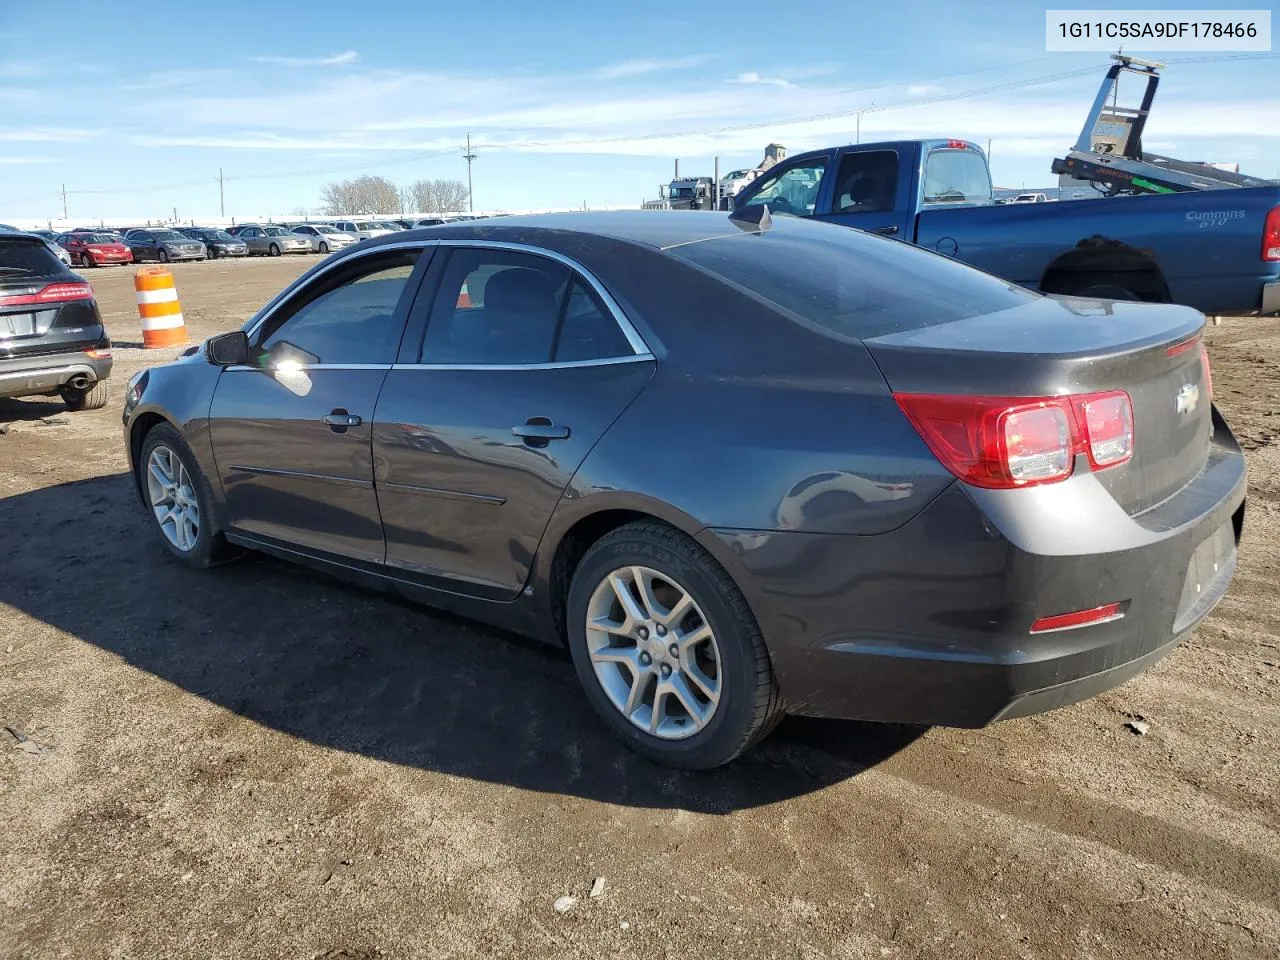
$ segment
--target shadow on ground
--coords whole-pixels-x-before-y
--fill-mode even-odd
[[[181,688],[262,724],[321,746],[464,777],[626,805],[722,813],[806,794],[875,766],[920,737],[922,729],[832,721],[788,720],[766,743],[733,766],[709,773],[682,773],[654,766],[618,745],[585,703],[566,652],[345,584],[282,562],[255,555],[212,571],[189,571],[163,553],[125,474],[49,487],[0,500],[0,526],[8,546],[0,601],[106,651]]]
[[[0,398],[0,424],[37,421],[48,418],[69,416],[69,412],[65,403],[59,397],[32,397],[20,399]]]

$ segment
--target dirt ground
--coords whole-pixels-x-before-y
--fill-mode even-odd
[[[588,710],[562,653],[357,589],[264,557],[197,574],[167,560],[130,491],[120,437],[119,401],[126,376],[173,353],[141,351],[128,269],[90,272],[116,343],[116,398],[105,410],[68,416],[58,403],[0,401],[0,585],[0,722],[30,739],[25,746],[0,729],[0,958],[724,957],[729,958],[1247,958],[1280,956],[1280,535],[1280,320],[1233,319],[1209,330],[1218,401],[1248,450],[1252,487],[1240,568],[1229,596],[1192,638],[1154,670],[1112,692],[1068,709],[975,732],[792,720],[744,762],[708,775],[660,770],[620,749]],[[234,327],[313,259],[179,265],[174,270],[193,338]],[[552,903],[567,894],[577,903],[561,915]],[[1140,716],[1150,727],[1142,736],[1124,726]]]

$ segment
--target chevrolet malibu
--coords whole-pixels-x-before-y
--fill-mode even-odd
[[[1245,504],[1245,461],[1213,403],[1201,314],[1183,307],[1046,297],[891,239],[757,211],[755,224],[710,213],[648,212],[515,217],[400,232],[339,251],[307,272],[245,324],[129,381],[123,433],[139,496],[162,547],[185,564],[204,568],[253,548],[569,647],[586,699],[624,742],[660,762],[697,769],[726,763],[763,738],[784,714],[975,727],[1072,703],[1118,684],[1168,654],[1224,596],[1234,569]]]

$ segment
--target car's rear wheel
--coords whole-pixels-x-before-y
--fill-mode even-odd
[[[269,247],[269,255],[273,257],[277,257],[281,255],[281,251],[278,245],[272,242]]]
[[[641,521],[617,528],[588,549],[574,574],[566,607],[568,640],[578,676],[593,707],[618,736],[640,753],[667,765],[697,769],[711,768],[733,760],[766,736],[783,716],[781,700],[760,630],[741,592],[720,565],[698,543],[658,521]]]
[[[146,435],[138,461],[139,484],[153,521],[153,526],[169,553],[187,565],[200,568],[211,566],[228,558],[232,554],[214,511],[212,490],[189,447],[178,431],[168,424],[159,424]]]
[[[321,254],[327,254],[331,251],[326,241],[322,241],[319,245],[318,250]]]
[[[83,388],[65,386],[60,389],[59,394],[70,411],[76,412],[84,410],[100,409],[106,405],[109,399],[109,390],[106,381],[99,380]]]
[[[157,253],[157,260],[161,263],[168,263],[170,258],[168,252],[164,248],[160,248]]]
[[[207,254],[208,259],[212,260],[217,259],[218,255],[216,248],[212,247],[208,247]]]

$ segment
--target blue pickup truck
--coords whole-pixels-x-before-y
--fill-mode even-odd
[[[1280,185],[1031,204],[994,205],[987,160],[977,145],[961,140],[913,140],[832,147],[793,156],[768,171],[735,197],[734,209],[767,204],[772,214],[791,214],[842,224],[906,241],[959,259],[1015,283],[1048,293],[1185,304],[1211,315],[1280,313]]]

